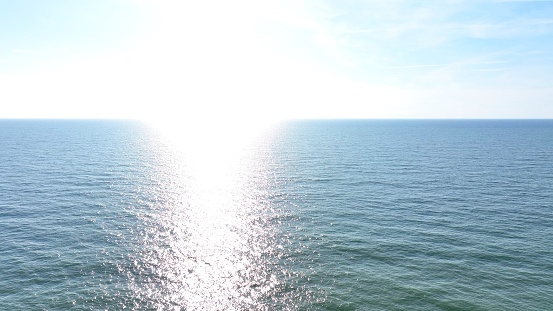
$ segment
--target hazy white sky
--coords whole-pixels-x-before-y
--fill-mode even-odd
[[[264,119],[299,118],[553,118],[553,1],[479,0],[357,0],[328,1],[320,0],[206,0],[202,1],[152,0],[4,0],[0,4],[0,118],[130,118],[203,120],[207,118]]]

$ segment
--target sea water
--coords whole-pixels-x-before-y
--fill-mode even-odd
[[[553,310],[553,120],[355,120],[287,121],[270,128],[247,143],[224,136],[225,128],[213,124],[207,136],[204,129],[173,128],[170,135],[143,123],[127,121],[61,120],[0,120],[0,310],[448,310]]]

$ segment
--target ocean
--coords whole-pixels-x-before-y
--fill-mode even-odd
[[[281,122],[246,140],[228,134],[225,127],[207,123],[199,129],[173,127],[169,130],[134,121],[98,120],[0,120],[0,310],[503,310],[553,310],[553,120],[312,120]]]

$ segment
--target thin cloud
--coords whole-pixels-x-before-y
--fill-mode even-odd
[[[446,64],[426,64],[424,65],[415,65],[399,66],[395,66],[387,67],[385,68],[398,69],[404,69],[419,68],[438,67],[443,67],[448,65]]]
[[[553,0],[496,0],[493,2],[553,2]]]
[[[471,71],[480,72],[493,72],[506,71],[510,69],[506,67],[501,67],[503,68],[497,68],[481,69],[475,69]]]
[[[19,54],[37,54],[38,52],[37,50],[27,49],[12,49],[12,53]]]

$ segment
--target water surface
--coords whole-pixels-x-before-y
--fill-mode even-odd
[[[206,134],[175,129],[171,135],[137,122],[122,121],[1,120],[0,127],[0,303],[5,309],[86,310],[108,309],[259,310],[553,310],[553,132],[553,121],[541,120],[422,120],[290,121],[274,127],[250,142],[234,139],[216,126]]]

